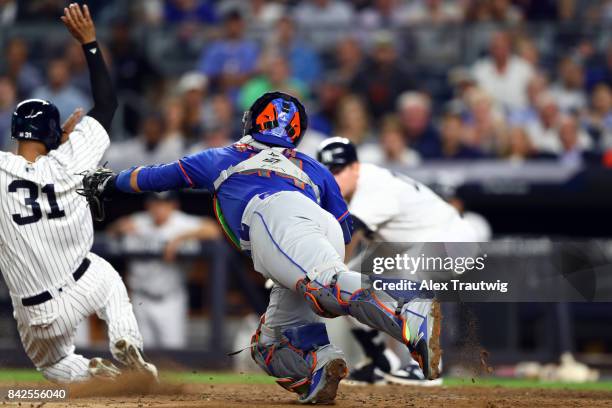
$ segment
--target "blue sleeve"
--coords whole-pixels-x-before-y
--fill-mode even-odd
[[[173,190],[191,187],[194,188],[203,188],[213,192],[214,188],[214,180],[216,173],[211,165],[214,152],[213,150],[207,150],[183,158],[177,161],[172,163],[153,166],[142,167],[139,172],[137,178],[137,182],[138,186],[141,191],[162,191]],[[136,167],[120,172],[117,178],[116,185],[119,190],[126,192],[133,192],[130,186],[130,180],[132,172],[136,169]]]
[[[137,177],[137,183],[140,191],[164,191],[181,189],[190,186],[181,172],[177,161],[173,163],[154,166],[149,166],[141,168]],[[130,181],[132,174],[138,167],[133,167],[119,173],[115,183],[116,187],[121,191],[131,193],[136,192],[132,189]]]

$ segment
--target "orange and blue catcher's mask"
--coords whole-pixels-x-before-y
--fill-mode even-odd
[[[275,145],[291,148],[295,148],[301,139],[307,125],[306,118],[306,114],[303,107],[296,98],[289,95],[278,92],[265,94],[254,103],[252,107],[245,115],[245,134],[250,134],[256,140],[266,144]]]

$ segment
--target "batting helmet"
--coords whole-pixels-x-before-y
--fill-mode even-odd
[[[325,140],[320,144],[317,150],[317,160],[328,168],[333,173],[339,171],[346,166],[358,161],[357,151],[353,143],[349,139],[341,137],[333,137]]]
[[[38,99],[29,99],[18,104],[12,116],[11,131],[12,137],[19,140],[32,140],[41,142],[50,150],[57,148],[60,143],[62,132],[59,122],[60,118],[59,112],[56,106],[49,101]]]
[[[243,135],[250,135],[256,140],[266,144],[275,145],[290,148],[295,148],[301,140],[308,126],[308,118],[304,107],[297,98],[282,92],[268,92],[257,99],[243,117]]]

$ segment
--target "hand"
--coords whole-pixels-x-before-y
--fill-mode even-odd
[[[123,236],[127,235],[131,235],[135,234],[137,230],[136,225],[131,217],[125,217],[118,220],[112,229],[114,234]]]
[[[93,22],[87,5],[83,5],[83,11],[77,3],[71,3],[68,8],[64,8],[64,15],[60,18],[70,32],[72,36],[82,44],[93,43],[96,39],[95,27]]]
[[[168,242],[164,250],[163,258],[165,262],[170,263],[174,262],[176,260],[176,256],[179,248],[181,244],[181,240],[179,239],[173,239]]]
[[[68,140],[69,136],[73,131],[76,125],[80,120],[83,114],[84,110],[81,108],[77,108],[67,119],[62,126],[62,135],[60,143],[63,144]]]

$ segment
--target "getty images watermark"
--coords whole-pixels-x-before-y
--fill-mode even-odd
[[[428,256],[424,254],[413,256],[405,253],[388,256],[373,257],[373,275],[380,275],[390,271],[407,273],[413,277],[418,273],[444,272],[459,275],[472,271],[481,271],[485,270],[486,253],[479,256]],[[372,286],[375,290],[394,291],[482,291],[508,293],[508,282],[502,282],[499,278],[493,282],[483,280],[476,282],[464,282],[459,279],[450,279],[446,281],[439,281],[432,279],[423,279],[419,281],[408,279],[398,279],[389,280],[372,278],[371,280]]]
[[[425,292],[444,301],[473,302],[540,302],[579,301],[612,301],[612,242],[605,245],[593,241],[577,242],[523,239],[480,243],[374,243],[369,245],[358,259],[350,267],[361,272],[363,287],[386,292],[396,298],[408,299]]]

